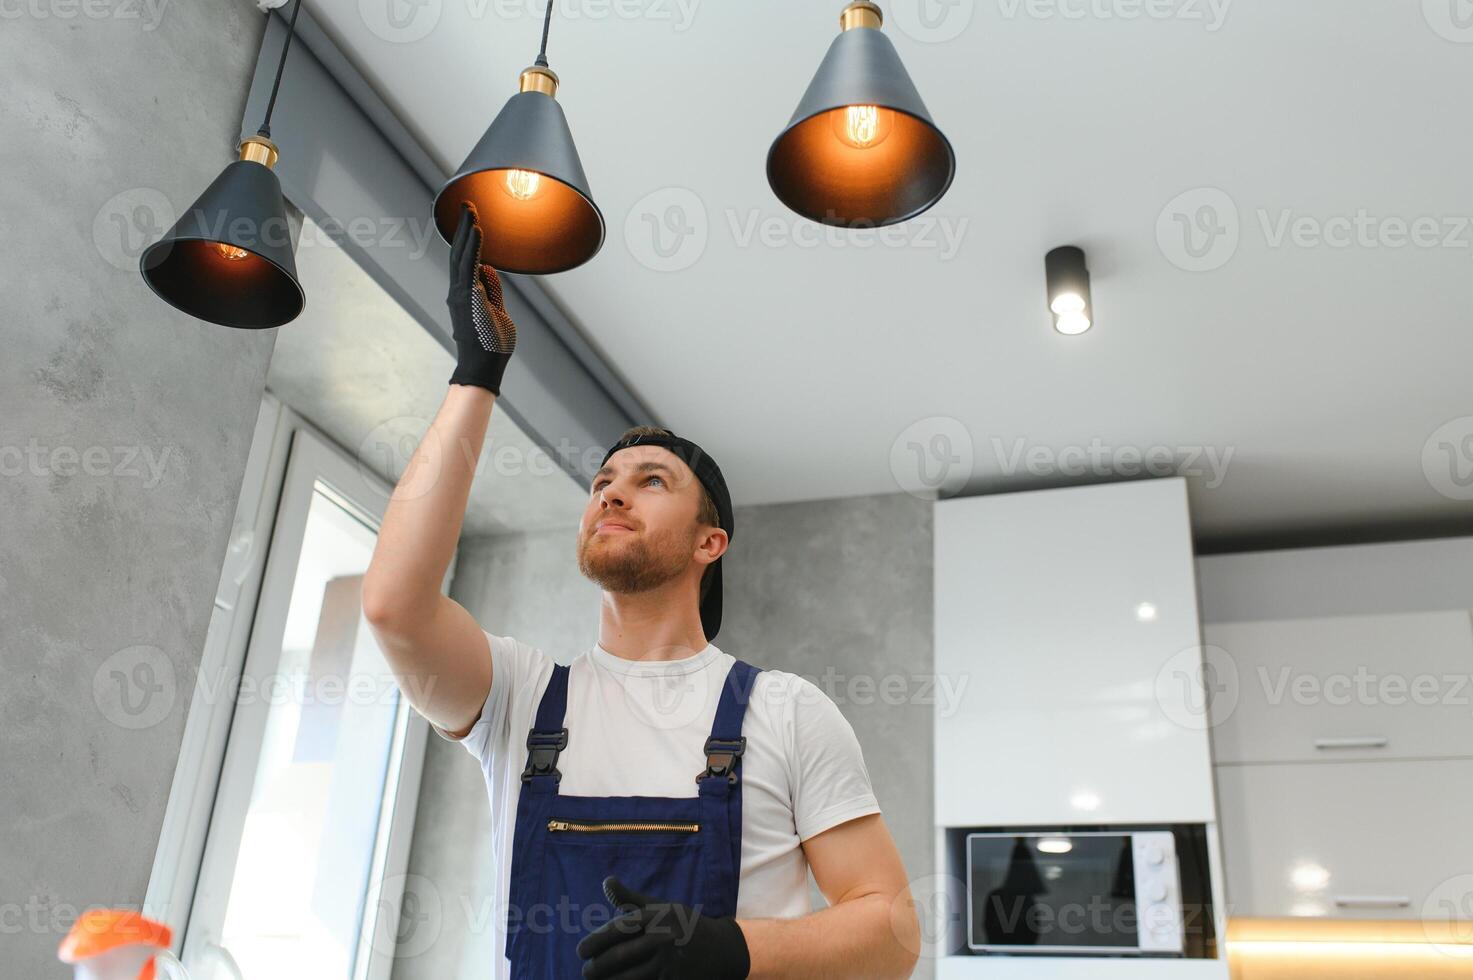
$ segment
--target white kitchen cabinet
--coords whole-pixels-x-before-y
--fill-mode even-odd
[[[1203,627],[1205,641],[1224,652],[1213,657],[1221,690],[1212,702],[1214,758],[1217,763],[1348,761],[1402,758],[1473,757],[1473,618],[1467,610],[1326,617],[1258,622],[1212,623]]]
[[[935,506],[935,670],[957,697],[935,716],[935,818],[940,826],[1204,823],[1215,822],[1208,726],[1201,688],[1200,636],[1185,482],[1177,478],[941,500]]]
[[[1440,906],[1423,913],[1452,879],[1473,869],[1473,835],[1468,832],[1469,813],[1473,813],[1473,760],[1358,762],[1219,766],[1216,771],[1230,916],[1321,916],[1360,919],[1413,919],[1447,914]]]

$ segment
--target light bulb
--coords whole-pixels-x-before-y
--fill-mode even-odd
[[[246,250],[224,243],[215,243],[215,246],[221,256],[228,260],[237,261],[245,259],[249,254]]]
[[[1062,334],[1069,335],[1077,335],[1089,330],[1092,324],[1090,319],[1083,312],[1071,312],[1056,316],[1055,323],[1056,330]]]
[[[529,200],[537,194],[541,180],[541,175],[535,172],[519,169],[511,169],[506,172],[505,186],[508,193],[518,200],[524,201]]]
[[[852,105],[831,112],[835,134],[844,143],[855,148],[866,149],[876,146],[885,140],[893,128],[894,114],[892,110],[874,105]]]
[[[1083,313],[1085,307],[1084,297],[1075,292],[1064,292],[1053,298],[1050,307],[1055,314]]]

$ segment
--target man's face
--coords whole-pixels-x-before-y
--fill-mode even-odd
[[[633,593],[654,589],[687,572],[695,561],[698,549],[711,531],[696,524],[702,488],[687,464],[667,449],[656,446],[635,446],[615,452],[591,482],[589,497],[578,529],[577,554],[580,572],[608,592]],[[706,565],[700,564],[697,578]]]

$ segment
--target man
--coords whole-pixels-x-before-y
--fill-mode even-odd
[[[720,563],[733,530],[730,500],[720,470],[700,448],[664,429],[634,428],[611,448],[591,485],[576,537],[579,569],[603,588],[597,645],[565,667],[520,640],[483,631],[466,610],[438,591],[458,540],[475,464],[516,338],[495,271],[479,262],[480,227],[467,207],[452,245],[450,307],[459,357],[446,399],[388,506],[363,591],[364,611],[406,695],[443,737],[461,741],[483,766],[497,839],[499,976],[630,980],[634,978],[897,977],[910,975],[919,946],[918,925],[903,866],[877,805],[854,733],[831,700],[795,674],[752,667],[713,646],[721,615]],[[810,913],[807,881],[810,870],[831,907]]]

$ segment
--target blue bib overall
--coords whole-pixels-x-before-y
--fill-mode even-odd
[[[557,980],[580,977],[582,964],[575,951],[579,940],[616,914],[602,893],[602,881],[612,874],[630,888],[663,900],[686,904],[709,916],[734,916],[738,894],[742,826],[740,760],[746,742],[740,730],[758,668],[737,659],[729,670],[705,748],[706,768],[693,776],[699,795],[686,798],[634,796],[598,797],[560,795],[557,757],[568,744],[568,730],[564,725],[569,667],[556,665],[527,739],[529,751],[518,802],[511,863],[506,953],[517,980]]]

